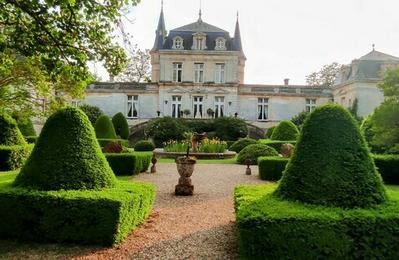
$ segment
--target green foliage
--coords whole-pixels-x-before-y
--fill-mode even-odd
[[[213,132],[214,132],[216,128],[215,127],[214,120],[204,119],[206,120],[190,119],[179,119],[182,124],[184,124],[190,131],[199,133],[208,132],[206,133]]]
[[[355,98],[351,107],[348,108],[349,111],[354,118],[360,123],[362,122],[363,118],[359,116],[358,115],[358,100],[359,99]]]
[[[288,158],[278,157],[259,157],[258,160],[259,175],[262,180],[275,181],[277,181],[281,179],[283,171],[284,171],[287,164],[289,160]]]
[[[260,139],[257,141],[263,144],[267,145],[274,148],[275,149],[280,153],[281,152],[281,148],[283,144],[292,144],[294,146],[296,145],[296,141],[283,141],[267,139]]]
[[[37,136],[24,136],[25,140],[30,144],[32,144],[36,143],[36,142],[38,138]]]
[[[0,171],[6,171],[18,169],[23,166],[24,163],[28,157],[32,149],[32,145],[24,145],[6,146],[0,145]]]
[[[303,111],[299,113],[292,118],[291,121],[292,122],[296,125],[298,129],[302,129],[301,128],[306,118],[309,113],[310,112]]]
[[[274,185],[262,185],[260,186],[243,186],[235,188],[235,197],[236,219],[240,237],[240,254],[249,259],[399,259],[399,192],[389,192],[390,201],[369,209],[346,209],[320,206],[291,201],[282,200],[273,196]]]
[[[392,153],[399,154],[399,98],[392,98],[384,101],[374,112],[372,116],[372,132],[374,135],[372,138],[372,147],[376,147],[383,151],[387,153]]]
[[[177,119],[168,116],[165,117],[154,119],[149,122],[145,130],[147,136],[152,138],[156,147],[163,147],[164,143],[165,143],[171,140],[175,140],[179,141],[184,139],[184,133],[190,130],[186,126]]]
[[[151,184],[124,182],[118,182],[116,187],[99,191],[38,191],[21,188],[13,188],[10,183],[0,184],[0,221],[8,225],[0,225],[0,237],[30,240],[37,242],[63,242],[109,246],[121,243],[135,227],[143,222],[150,212],[155,198],[155,187]]]
[[[128,146],[129,148],[129,142],[128,140],[120,139],[111,139],[103,138],[99,138],[97,139],[100,146],[101,147],[105,147],[108,143],[113,142],[117,142],[122,145],[122,146],[127,148]]]
[[[113,123],[116,134],[122,138],[123,139],[128,139],[130,134],[129,127],[128,123],[123,113],[119,112],[120,113],[115,114],[112,119],[112,123]]]
[[[247,136],[248,134],[248,128],[246,123],[243,119],[232,117],[220,117],[215,119],[214,118],[215,131],[216,133],[215,137],[220,139],[221,140],[230,141],[234,141]]]
[[[165,152],[186,152],[188,147],[191,147],[191,143],[186,140],[178,141],[177,141],[172,140],[165,143],[164,144],[164,148],[163,148]]]
[[[280,197],[291,200],[296,200],[307,203],[347,208],[368,207],[385,202],[386,198],[384,187],[370,155],[364,139],[360,132],[358,124],[346,109],[336,104],[329,104],[318,108],[306,119],[293,156],[288,164],[276,193]]]
[[[399,81],[399,67],[395,67],[397,68],[392,68],[387,70],[384,76],[383,80],[378,86],[384,93],[385,98],[386,97],[399,97],[399,87],[398,89]]]
[[[276,125],[273,126],[267,129],[266,133],[265,134],[265,138],[270,138],[272,135],[276,127]]]
[[[325,88],[331,88],[334,84],[336,77],[341,70],[343,66],[343,65],[338,64],[337,62],[333,62],[333,63],[326,65],[323,66],[319,71],[311,73],[311,74],[306,76],[306,83],[311,86],[315,86]]]
[[[220,141],[220,140],[216,138],[212,139],[205,138],[205,139],[201,141],[198,148],[198,152],[201,153],[223,153],[226,151],[227,147],[227,143],[224,141]]]
[[[134,147],[135,151],[153,151],[155,149],[155,145],[151,142],[153,141],[146,140],[142,140],[138,142],[137,142]]]
[[[375,164],[385,184],[394,184],[399,185],[399,155],[372,155]]]
[[[243,138],[241,139],[240,139],[235,142],[230,146],[229,150],[238,153],[243,149],[249,145],[253,144],[257,144],[258,142],[255,140],[251,138]]]
[[[274,130],[271,139],[274,140],[288,141],[292,141],[297,139],[299,135],[299,131],[295,124],[290,121],[281,121]]]
[[[111,153],[109,154],[105,154],[107,160],[115,175],[119,176],[128,175],[132,175],[147,171],[150,165],[151,160],[152,156],[152,153]]]
[[[13,117],[16,120],[18,127],[20,130],[23,136],[36,136],[36,132],[34,128],[33,124],[30,118],[29,117],[25,117],[22,115],[14,112]]]
[[[249,145],[239,152],[238,156],[237,157],[237,163],[242,164],[246,164],[246,160],[248,159],[250,160],[252,165],[256,165],[258,157],[265,156],[278,156],[278,152],[273,148],[264,144],[251,144],[253,145]]]
[[[21,145],[26,145],[26,142],[19,129],[17,125],[17,123],[12,117],[5,113],[0,113],[0,145],[8,146]]]
[[[110,118],[106,115],[101,115],[97,120],[95,126],[95,131],[97,138],[102,139],[117,139],[116,133],[114,127]]]
[[[79,109],[68,107],[57,112],[50,116],[46,122],[31,154],[14,183],[16,186],[27,187],[40,190],[59,190],[100,189],[114,186],[115,182],[115,177],[105,158],[95,137],[94,130],[85,114]]]
[[[99,108],[99,107],[86,104],[82,104],[84,105],[79,106],[79,110],[80,108],[88,117],[92,125],[95,126],[95,124],[97,120],[100,116],[104,115],[103,111]]]

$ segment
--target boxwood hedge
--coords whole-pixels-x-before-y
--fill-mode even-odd
[[[259,157],[258,160],[259,175],[262,180],[275,181],[277,181],[281,179],[283,171],[284,171],[287,164],[289,160],[289,158],[285,158],[276,156],[270,157],[267,156],[263,157]]]
[[[299,134],[299,131],[296,125],[290,121],[286,120],[287,121],[282,121],[274,128],[271,136],[269,137],[273,140],[277,140],[288,141],[296,140]]]
[[[0,145],[0,171],[6,171],[18,169],[23,166],[24,163],[29,156],[30,153],[33,147],[32,145],[24,145],[4,146]]]
[[[136,151],[153,151],[155,148],[155,146],[153,142],[149,140],[141,140],[135,144],[134,149]]]
[[[375,164],[385,183],[388,184],[399,184],[399,155],[372,155]]]
[[[155,198],[154,186],[150,184],[142,184],[127,182],[118,182],[116,187],[99,191],[66,190],[54,191],[37,191],[12,187],[10,183],[0,183],[0,223],[7,223],[0,225],[0,237],[25,240],[53,242],[69,242],[83,244],[94,244],[108,246],[114,245],[123,241],[134,227],[143,222],[150,212]]]
[[[250,160],[252,165],[256,165],[258,157],[265,156],[278,156],[278,155],[277,151],[273,148],[264,144],[251,144],[253,145],[249,145],[242,150],[240,152],[237,157],[237,163],[242,164],[246,164],[246,160]]]
[[[235,188],[235,200],[236,218],[240,236],[240,254],[244,257],[250,259],[399,259],[399,192],[389,191],[390,201],[368,209],[346,209],[313,205],[279,199],[272,194],[275,186],[271,184],[258,186],[243,186]]]
[[[117,139],[116,133],[114,127],[114,126],[110,118],[106,115],[101,115],[97,120],[95,126],[95,131],[97,138],[108,139]]]
[[[107,160],[115,175],[121,176],[124,175],[132,175],[147,171],[151,163],[152,153],[144,152],[137,152],[133,153],[111,153],[105,154]]]
[[[122,138],[123,139],[128,139],[130,132],[128,123],[123,113],[119,112],[113,116],[112,121],[116,134]]]
[[[100,146],[101,147],[105,147],[108,143],[113,142],[117,142],[123,146],[124,147],[129,147],[129,142],[128,140],[120,139],[109,139],[103,138],[99,138],[97,139]]]
[[[243,138],[234,142],[229,148],[230,151],[234,151],[234,152],[238,153],[243,149],[249,145],[253,144],[257,144],[258,143],[255,139],[249,138]]]
[[[281,146],[288,143],[293,145],[294,146],[296,145],[296,141],[282,141],[278,140],[264,139],[259,139],[258,141],[263,144],[265,144],[269,146],[274,148],[275,149],[280,153],[281,151]]]

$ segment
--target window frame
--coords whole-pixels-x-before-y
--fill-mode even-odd
[[[173,38],[173,42],[172,49],[180,50],[184,49],[184,39],[182,37],[178,36],[177,36]],[[179,46],[178,44],[179,42]]]
[[[226,64],[224,63],[216,63],[215,76],[215,83],[225,83],[226,81]]]
[[[195,63],[194,64],[194,83],[204,83],[205,68],[205,64],[203,63],[197,62]]]
[[[139,96],[137,95],[127,95],[127,110],[126,117],[130,119],[134,119],[139,118]],[[129,109],[129,104],[131,104],[131,106]],[[134,112],[135,110],[136,112],[136,113]],[[131,113],[131,117],[130,115]]]
[[[181,62],[173,62],[172,65],[172,82],[179,83],[183,82],[183,63]],[[180,73],[180,81],[179,78],[179,71]],[[179,67],[180,64],[180,69]]]
[[[257,121],[265,121],[269,120],[269,97],[258,97],[257,108]]]
[[[305,111],[308,113],[312,112],[317,106],[317,99],[315,98],[306,98],[305,105]]]

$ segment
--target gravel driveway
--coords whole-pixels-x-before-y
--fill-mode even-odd
[[[196,165],[192,180],[195,187],[194,196],[188,197],[177,197],[173,195],[174,187],[177,183],[178,175],[175,164],[165,164],[157,164],[158,170],[157,174],[140,174],[133,179],[135,180],[154,183],[157,187],[157,197],[154,209],[148,221],[133,232],[122,245],[117,248],[89,251],[82,257],[92,259],[127,259],[237,259],[237,235],[234,224],[233,191],[235,186],[239,184],[250,184],[263,183],[258,178],[258,170],[256,166],[252,166],[252,176],[245,175],[245,166],[239,165],[208,165],[200,164]]]

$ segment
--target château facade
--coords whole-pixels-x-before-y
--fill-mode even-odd
[[[381,77],[379,72],[389,66],[399,64],[399,58],[378,52],[374,50],[345,68],[337,79],[336,86],[332,89],[303,85],[291,85],[287,78],[282,85],[267,85],[245,84],[244,75],[246,59],[242,44],[238,17],[233,37],[226,31],[203,21],[200,12],[197,20],[192,23],[166,32],[163,9],[161,9],[154,45],[151,51],[152,83],[98,82],[90,85],[86,91],[85,103],[97,106],[110,115],[120,112],[124,112],[131,125],[160,116],[206,118],[226,116],[237,116],[263,128],[267,128],[279,121],[289,119],[303,111],[311,111],[317,106],[333,101],[348,107],[357,99],[359,106],[359,115],[363,116],[372,112],[383,100],[382,93],[376,87]]]

